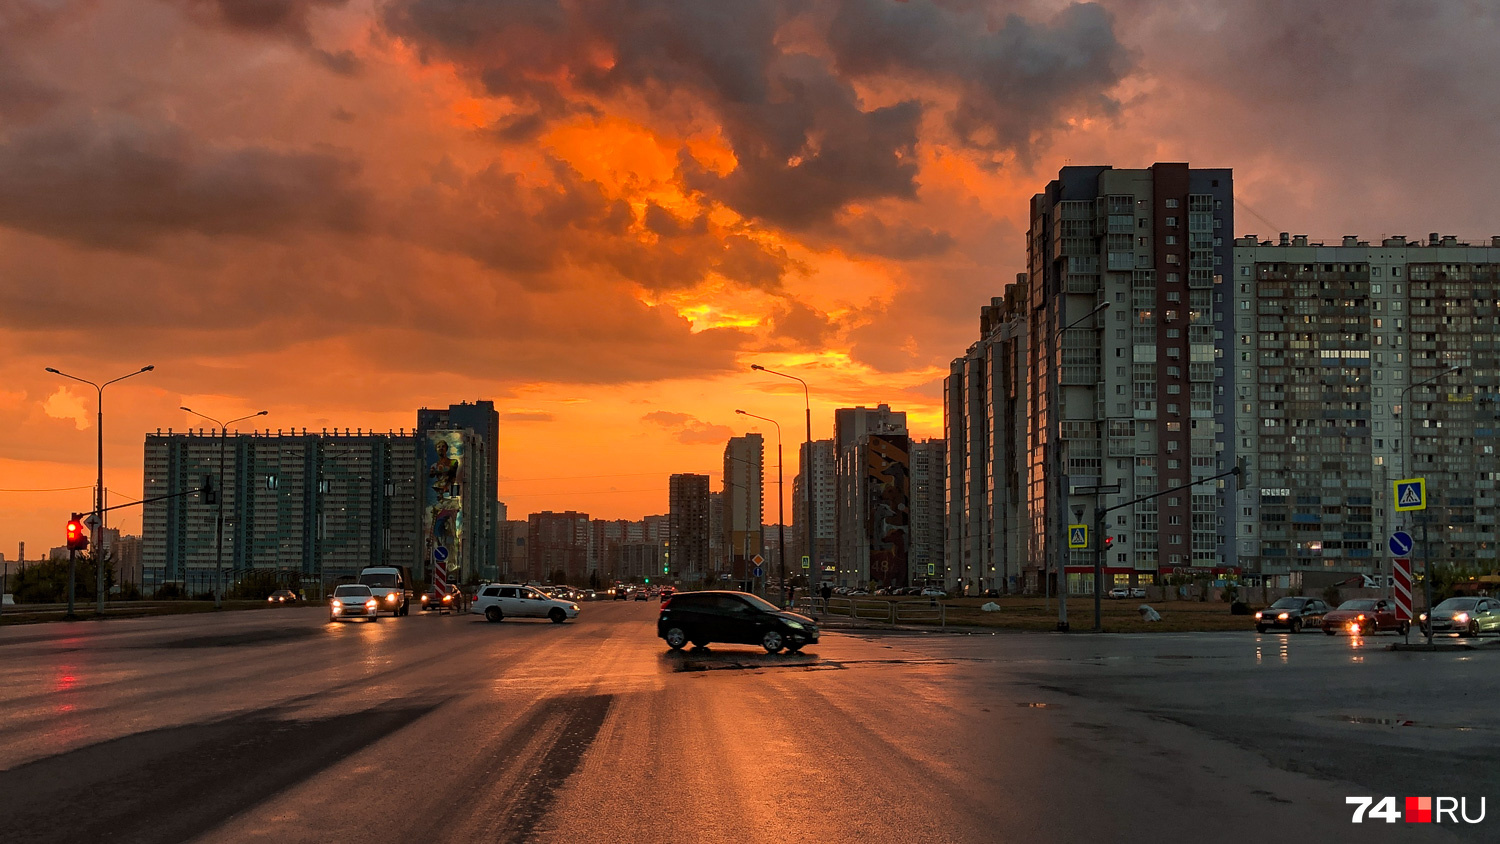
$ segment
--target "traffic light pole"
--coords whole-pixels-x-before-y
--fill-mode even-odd
[[[1095,555],[1095,595],[1094,632],[1102,632],[1102,609],[1099,591],[1103,581],[1103,535],[1102,530],[1105,523],[1105,517],[1108,513],[1165,495],[1233,475],[1241,476],[1241,467],[1237,466],[1230,470],[1194,481],[1176,486],[1122,503],[1098,510],[1096,516],[1096,529],[1095,540],[1097,551]]]
[[[66,617],[71,620],[75,615],[76,562],[76,550],[69,548],[69,555],[68,600]]]

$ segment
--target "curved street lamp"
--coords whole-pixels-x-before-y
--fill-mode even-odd
[[[806,427],[804,447],[799,461],[804,493],[804,512],[806,527],[804,554],[809,557],[809,573],[808,594],[810,597],[822,582],[823,576],[822,563],[818,556],[815,541],[816,537],[812,502],[812,442],[810,400],[810,394],[807,382],[799,377],[767,368],[759,364],[751,364],[750,368],[755,371],[759,371],[796,381],[801,384],[804,392],[805,416]]]
[[[97,401],[96,431],[98,455],[96,485],[96,499],[94,517],[96,533],[94,551],[97,577],[96,612],[102,616],[104,609],[104,561],[99,541],[102,537],[104,502],[103,470],[102,397],[103,388],[136,375],[154,370],[154,365],[147,365],[136,371],[100,384],[62,372],[54,367],[47,367],[45,371],[92,386],[96,389]],[[73,566],[70,562],[68,616],[72,617],[74,611]]]
[[[788,606],[788,584],[785,560],[784,511],[784,504],[782,435],[779,423],[772,419],[737,409],[735,413],[769,422],[776,427],[778,452],[778,552],[780,573],[783,589],[783,606]],[[803,484],[807,483],[806,477]]]
[[[223,422],[215,418],[193,410],[185,406],[179,406],[181,410],[215,423],[220,427],[219,444],[219,489],[217,499],[216,534],[216,572],[215,609],[222,609],[223,593],[223,542],[224,522],[223,507],[227,491],[224,481],[224,454],[227,425],[268,414],[266,410]]]

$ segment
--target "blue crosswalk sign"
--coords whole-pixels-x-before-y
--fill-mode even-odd
[[[1071,549],[1083,549],[1088,547],[1088,529],[1087,525],[1069,525],[1068,547]]]
[[[1422,510],[1426,509],[1425,478],[1396,480],[1393,485],[1394,491],[1395,511],[1401,511]]]

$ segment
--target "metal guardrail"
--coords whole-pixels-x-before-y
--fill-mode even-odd
[[[859,597],[832,597],[826,601],[817,597],[803,597],[796,600],[796,609],[812,616],[825,615],[893,624],[904,622],[935,622],[942,627],[946,627],[946,605],[936,600],[919,600],[897,601]]]

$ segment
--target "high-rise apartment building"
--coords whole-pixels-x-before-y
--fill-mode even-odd
[[[944,441],[939,438],[910,442],[910,518],[907,584],[946,581],[944,569],[945,460],[946,452]]]
[[[945,380],[945,584],[951,589],[998,590],[1007,594],[1042,589],[1034,568],[1028,581],[1026,565],[1034,538],[1031,533],[1024,477],[1027,449],[1026,361],[1029,318],[1025,273],[980,311],[980,339],[951,363],[949,376]]]
[[[225,520],[221,562],[227,573],[251,569],[280,571],[289,579],[327,583],[353,575],[370,564],[419,565],[420,546],[416,442],[411,434],[337,431],[316,433],[251,432],[219,437],[215,431],[161,432],[146,436],[143,524],[140,584],[147,593],[167,583],[213,583],[219,556],[215,544],[217,505],[207,503],[202,495],[178,495],[198,488],[211,476],[220,492]],[[477,573],[470,559],[462,575]]]
[[[698,474],[674,474],[669,477],[669,537],[667,545],[667,559],[671,575],[688,584],[701,584],[712,578],[709,556],[709,529],[710,523],[709,500],[709,476]]]
[[[837,496],[835,506],[838,558],[837,572],[825,578],[847,586],[893,586],[906,584],[910,535],[910,457],[905,414],[882,404],[874,408],[861,407],[836,409],[834,437]]]
[[[806,493],[803,477],[800,470],[793,483],[793,534],[788,537],[788,543],[796,549],[795,554],[789,554],[788,568],[794,576],[799,572],[810,577],[815,577],[815,570],[820,566],[825,571],[832,571],[837,564],[837,531],[836,510],[837,488],[833,440],[818,440],[802,444],[799,459],[799,467],[808,467],[811,475],[811,502],[815,547],[813,553],[806,550]],[[800,570],[800,559],[804,554],[810,557],[808,570]]]
[[[1214,475],[1234,462],[1233,443],[1217,435],[1231,424],[1225,393],[1233,393],[1233,372],[1219,357],[1215,331],[1223,331],[1232,307],[1222,282],[1232,264],[1233,182],[1228,169],[1192,169],[1181,163],[1160,163],[1144,170],[1117,170],[1107,167],[1066,167],[1032,202],[1028,244],[1027,447],[1025,484],[1031,535],[1028,568],[1054,572],[1065,562],[1069,592],[1092,592],[1093,550],[1069,560],[1065,526],[1079,519],[1093,525],[1095,510]],[[1105,563],[1108,584],[1148,583],[1178,567],[1234,566],[1234,549],[1216,528],[1232,519],[1232,503],[1221,482],[1211,482],[1110,513],[1105,531],[1115,542]]]
[[[1234,271],[1227,298],[1233,301],[1232,356],[1225,366],[1234,370],[1232,439],[1250,468],[1250,482],[1233,523],[1239,561],[1248,572],[1296,579],[1308,571],[1390,572],[1383,538],[1399,527],[1418,537],[1419,549],[1436,562],[1478,562],[1493,566],[1497,557],[1497,486],[1500,483],[1500,237],[1484,245],[1433,234],[1425,240],[1389,237],[1376,244],[1345,236],[1337,246],[1283,233],[1277,240],[1235,239]],[[1393,507],[1393,481],[1418,476],[1426,480],[1427,510],[1398,513]],[[1425,526],[1428,544],[1419,548]]]
[[[723,500],[724,546],[732,577],[736,580],[744,580],[750,577],[754,556],[760,554],[763,544],[763,468],[764,446],[762,435],[757,432],[729,439],[724,452]]]
[[[588,574],[588,558],[592,532],[589,514],[572,511],[560,512],[544,511],[528,515],[527,542],[528,568],[531,579],[556,582],[560,573],[563,581],[576,586],[586,582]]]
[[[468,451],[467,459],[473,463],[465,470],[473,479],[474,491],[471,508],[464,513],[470,535],[476,544],[473,549],[474,565],[482,579],[492,580],[499,576],[499,524],[506,519],[498,499],[498,442],[499,418],[492,401],[481,400],[450,405],[447,409],[418,409],[416,430],[420,437],[428,432],[442,430],[468,430],[474,440]]]

